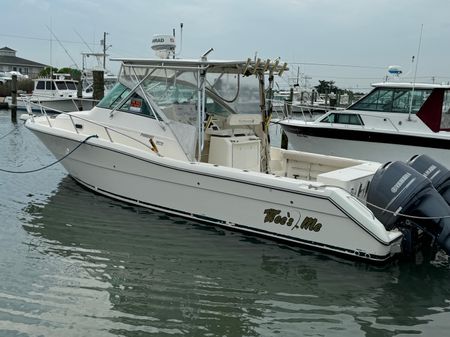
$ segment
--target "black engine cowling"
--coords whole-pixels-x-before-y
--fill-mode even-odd
[[[407,164],[426,177],[431,180],[431,182],[437,191],[441,194],[448,204],[450,204],[450,171],[444,166],[440,163],[428,156],[423,154],[424,155],[417,155],[411,158],[407,163]]]
[[[434,237],[438,246],[450,255],[450,212],[450,207],[440,194],[433,186],[430,180],[414,169],[403,162],[397,161],[388,163],[379,168],[375,174],[369,187],[367,197],[367,205],[372,211],[379,221],[383,223],[386,229],[390,230],[397,227],[401,228],[407,222],[416,224],[418,228],[421,228]],[[405,217],[399,214],[409,215],[409,217]]]

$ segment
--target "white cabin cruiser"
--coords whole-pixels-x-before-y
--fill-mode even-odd
[[[77,97],[77,89],[78,81],[74,80],[63,74],[58,74],[52,78],[39,78],[34,80],[34,88],[32,94],[23,94],[18,97],[17,102],[17,110],[41,112],[43,109],[49,112],[68,112],[78,110],[90,110],[95,104],[92,99],[83,99]],[[12,98],[9,96],[5,98],[5,102],[12,103]]]
[[[290,118],[280,121],[280,125],[286,133],[291,147],[297,150],[383,162],[397,160],[407,160],[416,154],[425,153],[438,160],[447,167],[450,167],[450,85],[386,82],[375,84],[371,92],[345,110],[330,111],[312,121],[307,122]]]
[[[126,202],[189,218],[206,223],[341,255],[377,262],[384,262],[401,253],[409,253],[426,242],[450,253],[450,209],[443,192],[450,178],[444,175],[436,182],[439,192],[430,181],[412,167],[400,162],[382,166],[378,163],[275,148],[270,147],[267,134],[272,104],[265,99],[266,90],[272,91],[274,75],[279,75],[287,68],[277,62],[243,61],[209,61],[204,57],[200,60],[166,59],[123,59],[118,84],[93,110],[48,116],[32,117],[25,123],[59,160],[65,156],[61,163],[76,181],[95,192]],[[432,203],[432,209],[420,207]]]

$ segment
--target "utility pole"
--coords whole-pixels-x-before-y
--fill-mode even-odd
[[[102,39],[101,43],[103,46],[103,68],[105,71],[106,67],[106,50],[111,46],[107,46],[106,41],[106,35],[109,33],[105,32],[104,31],[103,40]]]

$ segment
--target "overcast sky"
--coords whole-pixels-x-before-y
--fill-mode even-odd
[[[57,67],[74,66],[72,59],[81,66],[81,52],[90,51],[83,40],[95,51],[100,51],[103,32],[108,32],[107,43],[112,45],[108,51],[111,57],[153,57],[151,42],[153,34],[170,34],[176,28],[178,46],[180,42],[180,22],[184,23],[181,57],[198,57],[211,47],[215,48],[210,59],[246,59],[257,55],[263,59],[279,57],[290,64],[290,76],[295,77],[299,66],[299,72],[310,77],[309,82],[316,85],[319,80],[334,80],[338,86],[345,88],[369,88],[369,84],[384,79],[389,65],[402,65],[405,79],[411,80],[414,73],[411,57],[418,54],[420,31],[423,23],[423,33],[417,73],[417,81],[431,82],[433,77],[436,82],[450,81],[450,0],[223,0],[10,0],[2,0],[2,28],[0,32],[0,47],[7,46],[17,51],[17,56]],[[51,35],[47,27],[51,29],[62,46],[55,39],[50,43]],[[118,65],[107,63],[110,69],[117,71]]]

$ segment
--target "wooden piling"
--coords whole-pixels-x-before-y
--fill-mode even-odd
[[[11,99],[12,97],[11,104],[10,108],[11,110],[11,120],[13,123],[17,123],[17,75],[12,75],[11,86]]]
[[[287,117],[291,117],[292,116],[292,112],[293,94],[293,88],[290,88],[290,92],[288,101],[287,102],[287,110],[286,108],[287,113]],[[283,149],[287,149],[288,147],[288,138],[284,130],[281,130],[281,146],[279,146]]]
[[[78,80],[77,85],[77,97],[76,106],[79,112],[83,110],[82,97],[83,88],[82,87],[82,79],[81,76]]]
[[[93,71],[93,99],[98,101],[102,99],[104,96],[104,72],[102,71]]]

